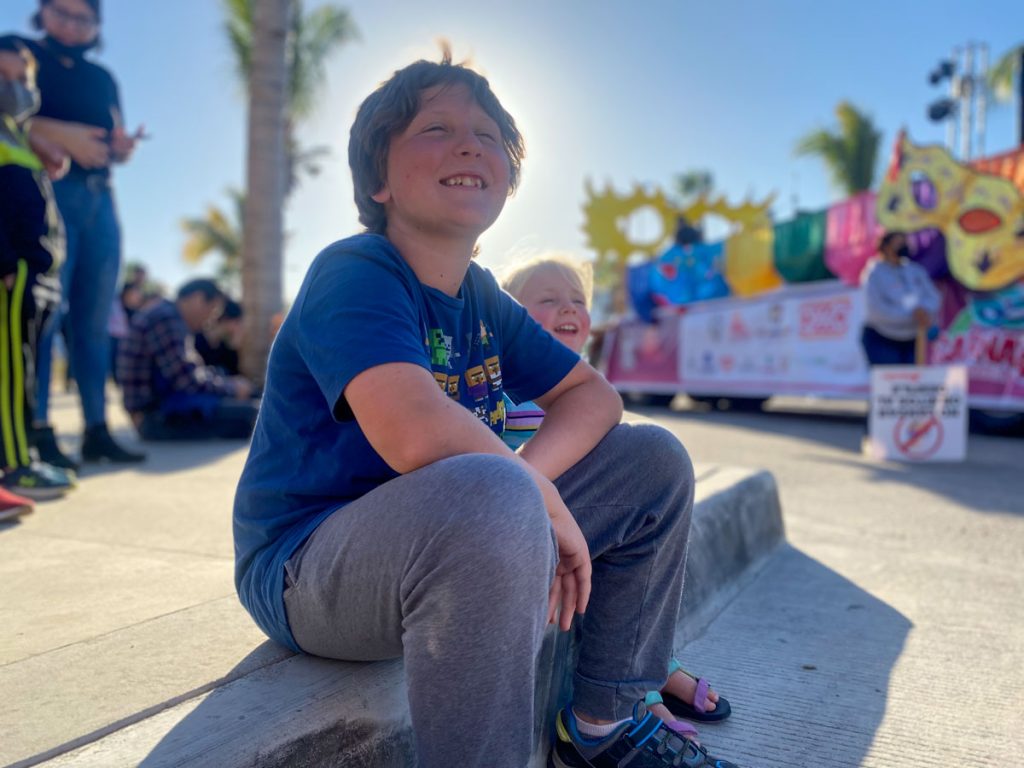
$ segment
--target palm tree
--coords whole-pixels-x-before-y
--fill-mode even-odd
[[[339,46],[356,38],[359,33],[347,10],[327,5],[304,14],[302,0],[292,0],[289,14],[286,53],[289,85],[286,118],[286,196],[290,196],[298,182],[300,172],[315,176],[319,173],[321,160],[329,154],[329,148],[322,146],[302,148],[295,138],[295,126],[312,115],[317,105],[317,96],[325,81],[327,59]],[[225,26],[239,77],[243,82],[248,83],[253,57],[253,14],[254,0],[222,0],[228,17]]]
[[[233,204],[231,212],[227,212],[215,205],[208,206],[205,216],[188,218],[181,220],[181,226],[187,237],[183,250],[183,256],[186,262],[197,264],[210,254],[220,255],[220,263],[216,271],[218,278],[227,285],[237,290],[240,286],[242,254],[242,223],[244,219],[245,194],[238,189],[230,188],[226,191]]]
[[[871,189],[874,180],[882,134],[874,125],[870,117],[861,112],[851,103],[844,101],[837,104],[836,113],[839,130],[835,132],[825,129],[812,131],[799,140],[795,150],[798,155],[816,155],[822,159],[830,171],[834,182],[848,196]]]
[[[252,43],[249,64],[246,195],[243,216],[242,263],[242,283],[246,333],[241,354],[243,370],[257,382],[264,379],[271,338],[268,331],[271,319],[282,307],[283,206],[286,195],[285,164],[287,111],[289,96],[287,47],[294,0],[252,0]]]

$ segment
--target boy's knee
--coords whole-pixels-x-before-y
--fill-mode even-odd
[[[627,449],[631,454],[642,457],[645,477],[653,483],[663,482],[680,483],[693,487],[694,473],[692,462],[686,449],[678,438],[668,430],[656,424],[634,424],[629,426],[625,437],[629,442]]]
[[[490,563],[495,568],[513,573],[520,567],[530,570],[544,569],[553,564],[554,550],[550,523],[541,493],[530,475],[515,461],[500,456],[476,455],[464,457],[465,482],[460,485],[458,496],[453,496],[460,508],[452,533],[465,557],[480,560],[482,564]]]

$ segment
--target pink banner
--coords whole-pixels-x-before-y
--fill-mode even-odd
[[[952,336],[945,332],[932,344],[930,351],[930,363],[938,365],[964,364],[969,368],[969,392],[972,405],[993,408],[1005,407],[1010,410],[1021,410],[1021,405],[1024,400],[1024,331],[1018,331],[974,325],[964,332]]]
[[[875,217],[876,196],[874,192],[867,191],[859,194],[829,208],[826,219],[825,263],[831,272],[849,285],[858,285],[864,266],[874,253],[881,228]]]
[[[635,385],[638,391],[653,392],[681,392],[678,379],[679,327],[678,313],[659,313],[658,322],[650,325],[637,320],[622,322],[610,331],[605,343],[607,350],[604,361],[605,375],[620,389],[628,391],[631,385]]]

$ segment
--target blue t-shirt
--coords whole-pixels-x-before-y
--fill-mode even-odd
[[[235,576],[239,597],[258,625],[273,639],[299,651],[288,625],[283,602],[284,564],[328,515],[398,475],[371,447],[341,394],[358,373],[379,365],[398,362],[417,364],[432,372],[439,386],[500,435],[504,427],[503,390],[521,401],[534,399],[552,389],[579,361],[578,356],[544,331],[496,282],[490,273],[472,262],[456,298],[422,284],[387,238],[366,233],[335,243],[317,255],[275,341],[269,358],[265,390],[248,458],[237,489],[234,508]]]

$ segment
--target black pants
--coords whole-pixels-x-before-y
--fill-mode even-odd
[[[915,365],[915,349],[916,343],[914,339],[903,341],[891,339],[881,334],[873,328],[865,326],[862,333],[861,342],[870,366],[881,365]]]
[[[0,280],[0,449],[4,467],[10,468],[30,465],[28,433],[35,407],[37,350],[40,334],[59,298],[59,284],[56,279],[30,273],[25,260],[18,260],[11,287]]]
[[[251,436],[258,412],[257,402],[225,399],[219,402],[211,413],[176,413],[170,416],[159,412],[149,412],[145,414],[138,429],[140,435],[143,439],[157,441],[181,440],[230,439],[248,440]]]

